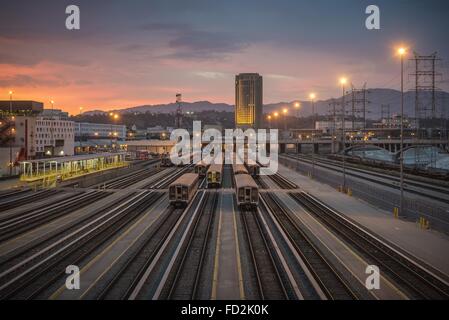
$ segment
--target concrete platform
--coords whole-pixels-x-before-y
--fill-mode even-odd
[[[215,257],[213,280],[211,299],[226,300],[231,300],[244,299],[244,292],[242,280],[242,274],[240,262],[240,255],[237,236],[233,192],[220,193],[219,212],[219,223],[217,235],[217,243]]]
[[[391,300],[406,299],[406,295],[399,290],[387,279],[381,275],[380,284],[380,289],[368,291],[365,287],[365,281],[368,275],[364,272],[369,264],[361,257],[305,210],[292,198],[287,193],[277,194],[280,199],[298,218],[302,224],[308,229],[309,237],[314,239],[314,244],[323,252],[328,259],[340,265],[344,269],[340,272],[345,276],[347,282],[350,283],[365,297],[372,296],[371,299]],[[354,283],[355,280],[359,283]]]
[[[279,173],[296,184],[305,191],[313,195],[325,203],[344,214],[358,223],[396,245],[409,254],[422,260],[449,277],[449,237],[436,231],[420,229],[415,223],[394,218],[392,213],[379,209],[361,200],[338,192],[330,186],[317,182],[290,169],[282,165],[279,165]]]
[[[74,211],[36,228],[17,237],[0,244],[0,256],[4,255],[30,243],[32,243],[49,234],[67,226],[81,218],[94,214],[98,211],[106,207],[115,201],[135,191],[132,190],[126,190],[126,189],[114,193],[89,205],[89,206]]]
[[[147,231],[153,224],[165,211],[168,206],[167,197],[163,197],[153,206],[148,209],[146,213],[123,232],[106,248],[97,255],[84,266],[79,272],[82,274],[80,286],[80,290],[67,290],[65,286],[60,287],[51,297],[51,299],[73,300],[78,299],[82,299],[87,296],[97,283],[105,276],[107,276],[112,267],[117,263],[122,256],[128,252],[131,248]]]

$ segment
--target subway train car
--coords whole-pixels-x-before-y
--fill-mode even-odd
[[[258,186],[254,180],[249,174],[245,174],[234,175],[236,197],[238,206],[242,208],[252,208],[257,207],[259,200],[259,191]]]
[[[234,175],[247,174],[249,174],[248,170],[246,169],[245,165],[241,164],[233,164],[233,171]]]
[[[247,168],[249,174],[254,177],[259,176],[260,172],[260,166],[258,164],[252,163],[254,164],[246,164],[246,168]]]
[[[184,207],[188,205],[193,198],[198,188],[199,178],[198,174],[192,173],[187,173],[179,178],[169,186],[169,200],[170,204],[179,207]]]
[[[161,166],[164,167],[172,167],[173,165],[173,164],[170,158],[169,154],[164,154],[161,158]]]
[[[208,170],[207,171],[207,182],[208,188],[217,188],[221,187],[222,183],[223,169],[223,165],[219,164],[211,164]]]
[[[205,162],[201,161],[195,165],[195,173],[199,175],[200,178],[202,178],[206,176],[209,166]]]

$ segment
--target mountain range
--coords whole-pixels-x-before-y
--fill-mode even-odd
[[[381,116],[382,105],[390,105],[383,108],[385,113],[389,109],[390,116],[400,112],[401,92],[391,89],[368,89],[366,94],[367,104],[367,111],[366,115],[368,119],[379,119]],[[207,101],[199,101],[197,102],[183,102],[182,105],[183,112],[192,112],[196,113],[204,111],[229,112],[234,112],[234,105],[223,103],[214,103]],[[121,114],[132,113],[136,114],[149,112],[158,113],[175,113],[178,106],[175,102],[166,104],[152,105],[144,105],[124,109],[112,110]],[[271,113],[276,111],[280,111],[284,108],[292,108],[295,102],[300,102],[301,106],[295,113],[299,112],[299,116],[308,116],[312,115],[312,105],[310,101],[291,101],[287,102],[272,103],[264,105],[264,113]],[[448,104],[449,106],[449,93],[445,92],[436,92],[436,116],[439,117],[443,114],[446,119],[449,115]],[[342,101],[341,96],[334,99],[318,100],[315,103],[315,112],[321,115],[329,114],[332,110],[332,101],[338,102],[337,111]],[[414,117],[415,112],[415,91],[409,91],[404,93],[404,111],[406,115]],[[421,103],[429,109],[428,113],[430,116],[431,92],[424,92],[419,94]],[[345,97],[346,112],[350,115],[352,108],[352,95],[348,93]],[[97,110],[85,112],[84,115],[106,113],[104,111]],[[362,104],[358,104],[357,108],[361,108]],[[442,114],[442,109],[447,110]],[[361,94],[357,97],[361,98]]]

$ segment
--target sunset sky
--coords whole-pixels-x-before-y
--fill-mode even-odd
[[[448,77],[449,47],[448,37],[449,23],[449,0],[416,1],[410,0],[367,1],[355,0],[319,0],[312,1],[290,0],[203,0],[114,1],[108,0],[70,1],[56,0],[52,1],[0,0],[0,99],[9,99],[8,91],[13,90],[15,99],[31,99],[47,103],[52,99],[56,101],[56,106],[76,114],[81,106],[85,110],[102,109],[106,110],[142,105],[174,102],[176,92],[182,92],[184,100],[234,103],[234,75],[243,72],[257,72],[264,76],[264,103],[305,99],[311,90],[324,99],[339,95],[338,78],[343,74],[358,87],[367,82],[368,87],[399,88],[399,63],[393,52],[398,44],[404,44],[422,54],[438,52],[444,63],[442,70]],[[365,7],[370,4],[377,4],[381,10],[381,31],[368,31],[365,27]],[[81,31],[68,31],[65,27],[65,7],[71,4],[79,5],[81,12]],[[406,87],[411,88],[413,84],[410,78],[406,77]],[[438,86],[448,91],[447,80]]]

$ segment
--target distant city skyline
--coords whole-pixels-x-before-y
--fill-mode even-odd
[[[64,28],[66,1],[45,1],[33,2],[21,0],[13,2],[1,1],[0,24],[0,100],[9,99],[8,90],[14,90],[14,99],[43,101],[48,109],[53,99],[56,107],[77,114],[82,106],[84,111],[118,109],[142,105],[174,102],[176,93],[181,91],[186,101],[208,101],[234,104],[234,76],[240,73],[259,73],[264,79],[264,104],[305,99],[311,91],[316,92],[319,100],[341,95],[337,79],[344,75],[356,86],[362,86],[366,81],[369,88],[399,88],[399,63],[393,52],[400,43],[421,54],[429,54],[437,51],[444,62],[440,71],[448,77],[449,47],[447,38],[449,3],[442,0],[420,1],[375,1],[381,10],[381,30],[369,31],[364,27],[365,9],[371,3],[365,0],[329,1],[239,1],[134,1],[125,5],[119,1],[77,1],[81,11],[81,31],[68,31]],[[413,80],[406,76],[406,90],[413,86]],[[438,87],[449,92],[446,78]]]

